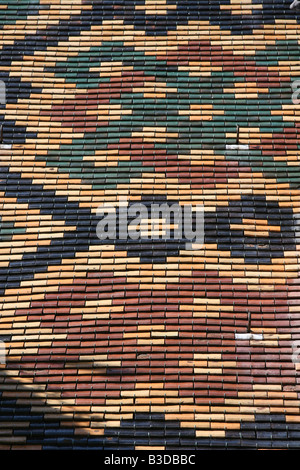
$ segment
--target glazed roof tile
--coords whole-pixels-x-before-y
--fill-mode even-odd
[[[6,87],[5,104],[0,104],[0,122],[2,126],[0,206],[0,449],[99,449],[114,450],[279,449],[300,447],[299,357],[300,351],[299,241],[300,237],[299,107],[297,82],[300,78],[299,43],[299,9],[292,10],[286,0],[101,0],[10,0],[0,0],[1,79]],[[191,207],[203,215],[203,241],[192,244],[185,234],[175,237],[176,220],[161,219],[155,230],[161,237],[114,237],[102,240],[96,235],[106,206],[119,224],[124,207],[133,211],[138,203],[147,211],[142,223],[144,231],[153,221],[153,205]],[[169,238],[162,235],[171,226]]]

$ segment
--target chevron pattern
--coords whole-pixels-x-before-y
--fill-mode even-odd
[[[0,449],[81,449],[136,450],[259,449],[300,448],[299,348],[300,298],[299,256],[300,236],[300,106],[292,97],[296,80],[300,80],[299,11],[283,0],[0,0],[0,78],[6,86],[6,104],[0,104],[2,136],[0,147],[0,347]],[[120,198],[127,198],[129,205],[139,202],[149,205],[154,202],[204,207],[204,244],[187,247],[183,240],[98,240],[99,207],[116,206]]]

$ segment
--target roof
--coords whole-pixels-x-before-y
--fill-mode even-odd
[[[0,331],[1,449],[57,449],[160,450],[300,448],[299,357],[300,338],[299,219],[300,210],[299,149],[299,10],[290,10],[288,1],[182,0],[62,0],[0,1],[1,78],[7,90],[0,108],[3,137],[1,148],[0,263],[1,326]],[[98,238],[105,222],[118,224],[126,208],[132,224],[137,207],[144,209],[143,228],[155,219],[150,209],[158,205],[166,210],[192,208],[194,230],[199,216],[203,238],[173,237],[177,219],[159,219],[156,235],[170,229],[169,237],[119,237],[118,229],[109,239]]]

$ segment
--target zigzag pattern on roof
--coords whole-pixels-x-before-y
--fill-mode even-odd
[[[2,133],[0,175],[0,341],[6,356],[0,359],[0,449],[69,449],[160,450],[300,448],[299,362],[296,358],[300,340],[299,253],[300,187],[299,104],[292,99],[294,83],[300,80],[299,43],[299,10],[290,10],[290,2],[267,0],[55,0],[0,1],[0,78],[6,85],[6,104],[0,104]],[[150,208],[152,204],[204,207],[204,245],[186,245],[186,239],[98,239],[97,226],[101,220],[98,210],[109,204],[120,219],[117,207],[120,198],[126,198],[129,207],[139,202]]]

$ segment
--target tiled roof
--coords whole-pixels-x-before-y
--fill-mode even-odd
[[[300,448],[299,357],[300,350],[299,237],[300,203],[300,111],[296,81],[300,79],[299,10],[291,10],[286,0],[0,0],[0,78],[6,85],[6,104],[0,105],[2,128],[0,206],[0,347],[0,449],[195,449]],[[101,218],[97,209],[109,203],[118,219],[120,197],[130,207],[140,202],[149,209],[154,204],[204,207],[204,243],[187,244],[185,239],[99,239],[96,230]]]

